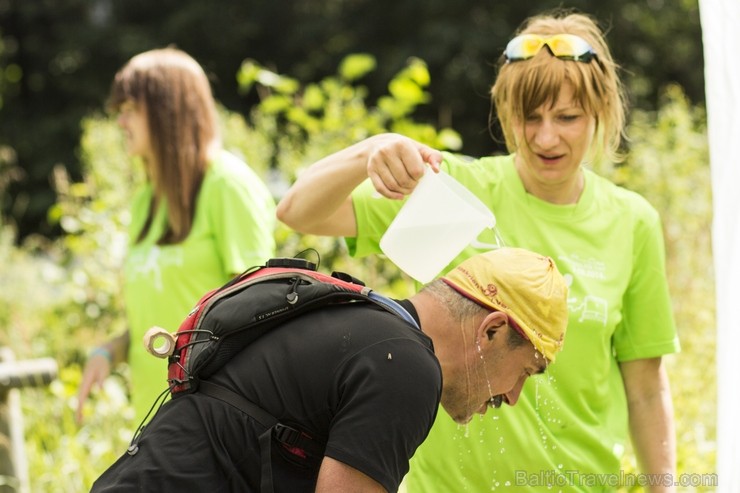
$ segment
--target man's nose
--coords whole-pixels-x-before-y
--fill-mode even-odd
[[[508,392],[504,394],[506,399],[507,405],[514,406],[518,400],[525,381],[527,377],[525,376],[518,380],[514,387]]]

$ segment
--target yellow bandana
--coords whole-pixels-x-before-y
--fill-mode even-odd
[[[464,296],[484,306],[507,314],[536,348],[541,353],[552,362],[561,349],[568,321],[567,298],[568,289],[564,279],[551,258],[521,248],[502,248],[479,254],[464,261],[441,279]]]

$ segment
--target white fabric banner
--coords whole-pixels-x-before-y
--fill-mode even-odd
[[[740,155],[738,148],[740,141],[740,20],[740,0],[699,0],[704,45],[706,94],[708,117],[708,129],[713,197],[713,247],[716,287],[717,349],[717,452],[718,493],[740,493],[740,380],[738,376],[738,351],[740,347]],[[688,473],[701,471],[683,471]]]

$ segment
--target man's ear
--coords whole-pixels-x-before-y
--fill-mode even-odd
[[[508,316],[504,313],[499,311],[495,311],[488,314],[483,320],[479,326],[476,339],[482,342],[492,340],[494,335],[508,324]]]

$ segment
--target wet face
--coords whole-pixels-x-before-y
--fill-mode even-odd
[[[482,343],[477,343],[466,351],[466,363],[450,374],[446,375],[441,404],[452,419],[461,424],[469,422],[476,413],[485,414],[489,407],[499,407],[504,403],[512,406],[516,404],[523,386],[528,376],[545,372],[547,360],[528,342],[511,348],[507,339],[507,332],[512,329],[507,325],[500,328]]]
[[[558,96],[554,103],[548,102],[524,117],[524,121],[515,120],[512,124],[517,147],[516,162],[517,170],[528,192],[545,199],[549,192],[560,189],[571,190],[580,180],[580,168],[592,143],[595,129],[595,118],[584,110],[574,98],[572,85],[566,82],[561,88]]]
[[[151,153],[151,149],[150,136],[146,112],[142,105],[130,100],[125,102],[121,105],[119,115],[117,121],[124,133],[128,154],[132,157],[140,157],[146,160]]]

